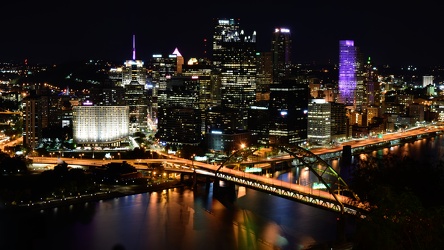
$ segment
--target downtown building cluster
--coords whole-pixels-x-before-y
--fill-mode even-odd
[[[31,94],[23,99],[24,143],[32,148],[37,148],[44,136],[40,130],[53,122],[72,129],[74,142],[81,147],[120,147],[128,141],[128,137],[140,133],[152,133],[162,145],[180,148],[186,145],[205,145],[209,151],[228,153],[238,148],[242,144],[288,144],[306,147],[315,145],[324,146],[352,138],[362,138],[417,125],[426,121],[444,121],[442,104],[416,99],[413,94],[402,92],[394,76],[382,77],[368,59],[366,62],[353,40],[339,40],[339,62],[331,68],[318,71],[331,73],[329,79],[324,79],[308,74],[309,70],[291,63],[292,42],[290,29],[277,28],[271,33],[271,51],[256,51],[256,33],[246,34],[241,28],[237,19],[215,18],[211,52],[206,58],[191,58],[186,61],[177,48],[170,54],[155,54],[146,62],[137,58],[135,51],[135,37],[133,37],[133,57],[121,66],[109,70],[109,80],[97,84],[80,98],[72,99],[66,91],[60,99],[52,99],[43,94]],[[436,95],[432,77],[424,75],[424,88],[430,96]],[[336,79],[331,77],[332,72],[336,72]],[[71,105],[60,105],[67,102]]]

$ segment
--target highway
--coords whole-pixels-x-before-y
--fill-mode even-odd
[[[355,214],[360,210],[368,210],[368,204],[363,204],[358,200],[342,195],[319,189],[315,189],[310,186],[283,181],[268,175],[259,175],[245,172],[234,168],[224,167],[220,168],[220,165],[210,164],[189,159],[184,159],[158,151],[162,154],[167,157],[163,159],[91,159],[67,158],[47,157],[32,157],[34,163],[53,164],[63,161],[72,166],[101,166],[111,162],[116,162],[121,163],[125,161],[140,170],[147,169],[147,164],[152,163],[163,163],[166,171],[188,172],[190,173],[195,172],[201,174],[215,177],[242,185],[248,187],[258,189],[275,195],[292,199],[307,203],[311,203],[316,206],[325,208],[336,211],[344,211],[348,213]],[[347,142],[341,145],[350,145],[353,147],[358,147],[375,144],[388,140],[392,140],[434,132],[442,131],[442,129],[436,127],[424,128],[414,129],[399,133],[385,134],[383,138],[373,138],[362,140],[355,140]],[[316,154],[322,154],[328,151],[334,152],[341,151],[343,147],[339,147],[324,149],[314,149],[310,151]],[[283,158],[273,158],[268,161],[281,161]],[[254,160],[247,163],[254,163]],[[263,162],[262,157],[259,161]]]
[[[7,147],[18,145],[21,145],[23,142],[23,137],[20,137],[14,140],[2,142],[0,144],[0,150],[3,151],[4,151],[4,148]]]
[[[311,187],[283,181],[272,177],[253,174],[225,167],[219,169],[220,165],[209,164],[191,160],[174,157],[166,159],[144,159],[126,160],[126,162],[141,170],[148,168],[140,163],[167,163],[168,166],[180,165],[176,168],[172,167],[166,167],[165,170],[170,171],[187,172],[192,173],[194,169],[198,174],[208,175],[213,177],[216,176],[216,172],[219,168],[218,176],[219,178],[231,181],[245,186],[270,192],[276,195],[305,201],[310,200],[311,203],[320,203],[316,205],[339,211],[340,209],[336,203],[336,200],[348,205],[348,209],[352,214],[357,212],[352,208],[357,206],[356,202],[349,197],[337,194],[333,195],[327,191],[316,189],[312,189]],[[68,165],[75,166],[100,166],[112,162],[121,162],[125,160],[105,160],[69,158],[43,157],[33,157],[34,163],[55,164],[61,160],[65,161]],[[320,202],[320,197],[325,202]],[[360,207],[364,204],[358,204]],[[314,196],[319,198],[313,199]]]
[[[64,161],[69,165],[92,166],[101,166],[112,162],[119,163],[125,161],[140,170],[147,169],[146,164],[153,163],[165,163],[164,167],[168,168],[169,166],[179,168],[192,170],[193,166],[197,169],[201,170],[205,169],[211,172],[213,176],[219,166],[219,165],[210,164],[193,160],[176,157],[177,156],[167,154],[161,151],[157,151],[157,153],[166,157],[163,159],[102,159],[69,158],[47,157],[42,157],[38,156],[34,157],[30,157],[35,163],[52,164],[56,164],[60,161]],[[344,143],[339,146],[330,148],[318,148],[310,149],[311,152],[317,155],[332,152],[342,151],[343,145],[351,145],[352,147],[358,147],[375,144],[389,140],[394,140],[406,137],[433,132],[443,131],[443,128],[431,127],[426,128],[422,127],[398,133],[384,134],[382,138],[373,138],[349,141]],[[260,159],[260,162],[271,162],[279,160],[279,158],[274,159]],[[239,175],[244,175],[245,173],[239,170]],[[222,168],[221,172],[227,170],[227,168]],[[19,143],[17,142],[9,142],[12,143]]]
[[[416,136],[421,134],[425,134],[433,132],[440,132],[444,131],[444,128],[436,126],[431,126],[427,127],[420,127],[400,132],[383,134],[381,138],[376,137],[372,138],[362,139],[351,140],[340,144],[335,147],[327,148],[313,148],[309,150],[317,155],[322,154],[335,152],[342,151],[344,145],[349,145],[353,148],[357,147],[368,146],[382,142],[393,140],[400,139],[412,136]]]

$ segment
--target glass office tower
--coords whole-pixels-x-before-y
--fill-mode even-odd
[[[356,73],[357,69],[357,51],[354,45],[354,40],[340,40],[339,43],[339,91],[338,102],[343,103],[347,106],[351,106],[354,105],[356,91],[357,85],[357,77]]]
[[[213,64],[214,80],[220,88],[218,88],[220,95],[220,103],[223,109],[233,109],[239,111],[237,117],[230,117],[236,121],[235,129],[247,129],[248,113],[249,108],[255,103],[256,77],[256,34],[254,31],[252,35],[246,35],[243,30],[239,29],[238,20],[232,19],[215,19],[212,56]],[[219,94],[214,95],[219,97]]]
[[[286,28],[276,28],[273,33],[272,44],[272,49],[273,71],[273,83],[277,84],[281,83],[282,79],[286,79],[290,75],[291,65],[291,43],[292,43],[290,30]]]

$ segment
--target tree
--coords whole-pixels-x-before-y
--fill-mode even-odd
[[[438,213],[444,211],[444,201],[428,194],[443,193],[442,177],[444,179],[442,163],[435,167],[430,165],[425,166],[407,157],[402,158],[394,155],[388,155],[380,159],[369,157],[360,157],[354,166],[352,180],[350,187],[362,198],[366,199],[373,207],[364,220],[359,221],[355,242],[358,249],[437,249],[444,244],[444,228],[442,227],[444,219],[444,213]]]

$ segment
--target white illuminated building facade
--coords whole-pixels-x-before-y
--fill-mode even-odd
[[[78,145],[89,146],[107,146],[111,147],[115,146],[119,146],[121,142],[128,139],[129,133],[129,106],[94,106],[90,103],[84,103],[84,106],[73,106],[73,136],[74,140]]]
[[[423,76],[423,82],[422,87],[426,87],[430,85],[433,85],[434,77],[435,76]]]
[[[327,102],[323,99],[312,99],[308,106],[308,130],[307,137],[310,142],[321,145],[324,145],[330,142],[331,138],[331,103]]]
[[[129,84],[133,81],[137,81],[137,82],[145,87],[147,81],[146,78],[146,68],[144,67],[144,63],[142,60],[138,60],[132,59],[134,60],[126,60],[125,63],[124,67],[122,69],[122,82],[123,86],[125,86]]]

